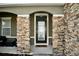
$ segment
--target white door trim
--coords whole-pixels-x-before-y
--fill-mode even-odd
[[[49,37],[48,39],[49,32],[49,28],[48,30],[49,26],[48,23],[49,25],[49,19],[48,14],[42,13],[37,13],[35,14],[34,15],[34,43],[35,47],[37,45],[48,45],[49,43]],[[43,15],[47,16],[47,43],[36,43],[36,16],[40,16]]]

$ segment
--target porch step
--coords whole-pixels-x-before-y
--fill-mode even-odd
[[[31,46],[32,52],[34,56],[51,56],[53,53],[52,46],[50,45],[46,47],[41,47]]]

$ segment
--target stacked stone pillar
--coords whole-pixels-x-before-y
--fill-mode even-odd
[[[65,38],[66,43],[65,44],[65,48],[66,46],[65,51],[65,55],[70,55],[71,56],[76,55],[74,56],[79,55],[79,4],[77,3],[66,3],[64,7],[64,14],[65,18],[64,18],[67,24],[67,28]]]
[[[64,17],[55,16],[57,17],[54,16],[53,19],[53,54],[56,55],[64,55],[68,56],[66,55],[71,56],[79,56],[79,4],[77,3],[66,3],[64,6]]]
[[[17,51],[21,53],[25,53],[24,54],[30,53],[31,49],[30,51],[30,39],[29,35],[30,29],[29,30],[30,23],[29,25],[30,21],[29,23],[30,19],[29,21],[29,15],[24,16],[26,15],[18,15],[17,20]]]
[[[59,55],[57,56],[61,55],[64,55],[64,44],[65,32],[65,26],[64,15],[58,15],[54,16],[53,14],[53,20],[52,18],[53,22],[53,55]]]

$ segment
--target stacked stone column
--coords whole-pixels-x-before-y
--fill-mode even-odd
[[[29,20],[30,22],[29,17],[28,15],[24,16],[22,15],[18,15],[17,20],[17,51],[21,53],[28,54],[26,53],[30,53],[31,49],[30,51],[30,41],[29,34],[30,30],[29,27],[30,26],[29,22],[30,24]]]
[[[64,55],[68,56],[66,55],[71,56],[78,56],[79,54],[79,4],[77,3],[66,3],[64,6],[64,17],[55,16],[57,17],[54,16],[53,19],[53,51],[54,53],[52,54],[57,55]]]
[[[65,55],[72,55],[70,56],[76,55],[74,56],[79,55],[79,4],[75,3],[66,3],[64,7],[64,10],[65,20],[67,24],[67,28],[65,38],[66,43],[65,44],[65,48],[66,46],[65,51]]]
[[[64,14],[63,16],[57,15],[59,16],[53,16],[53,20],[52,18],[53,22],[53,55],[64,55],[64,47],[65,49],[64,44],[65,32],[65,27]]]

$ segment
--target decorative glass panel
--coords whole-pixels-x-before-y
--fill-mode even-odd
[[[39,21],[38,24],[38,40],[40,41],[44,41],[45,39],[45,22],[43,21]]]

